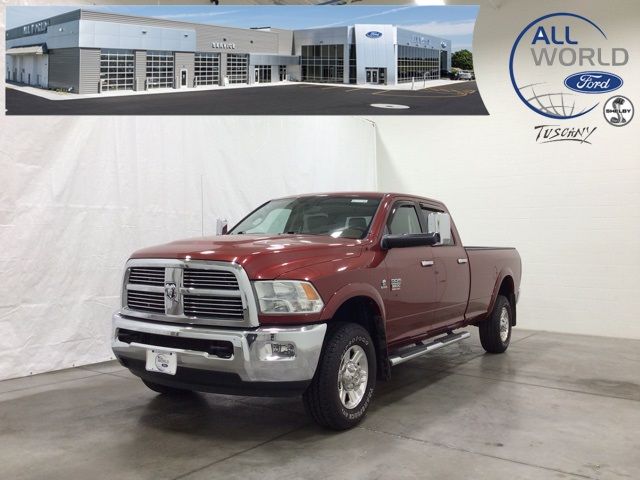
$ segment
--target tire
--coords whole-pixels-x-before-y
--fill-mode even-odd
[[[481,343],[486,352],[491,353],[502,353],[506,351],[509,345],[511,336],[513,312],[512,307],[509,301],[505,296],[499,295],[496,300],[493,311],[491,313],[490,317],[478,325]]]
[[[302,396],[307,411],[316,423],[326,428],[337,430],[345,430],[356,426],[365,416],[374,392],[376,380],[376,355],[374,346],[368,331],[359,325],[350,323],[340,323],[328,332],[320,359],[312,383]],[[362,382],[363,374],[364,359],[366,359],[366,380]],[[339,375],[342,366],[345,375]]]
[[[190,394],[192,392],[189,390],[176,388],[163,385],[153,382],[146,380],[141,381],[150,389],[160,394],[172,396],[182,396]]]

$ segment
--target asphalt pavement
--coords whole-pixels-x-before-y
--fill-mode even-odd
[[[66,100],[50,100],[10,88],[6,89],[6,115],[369,115],[488,115],[474,80],[449,85],[416,90],[385,90],[356,87],[308,84],[304,83],[280,86],[195,91]],[[380,105],[387,108],[375,107],[371,105]]]

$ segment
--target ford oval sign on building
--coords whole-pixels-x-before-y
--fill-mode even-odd
[[[366,33],[366,36],[369,38],[376,39],[382,37],[383,34],[381,32],[377,31],[370,31]]]
[[[621,87],[623,83],[622,78],[614,74],[598,71],[587,71],[573,74],[568,76],[564,81],[565,86],[571,90],[582,93],[588,93],[593,94],[610,92]]]

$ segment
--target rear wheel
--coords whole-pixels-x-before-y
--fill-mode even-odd
[[[166,395],[175,396],[180,396],[187,395],[192,392],[189,390],[176,388],[163,385],[153,382],[146,380],[142,380],[145,385],[150,389],[158,393]]]
[[[354,427],[364,418],[374,391],[376,379],[376,362],[375,349],[369,334],[364,328],[357,324],[345,323],[337,326],[329,332],[313,381],[303,396],[306,409],[315,421],[322,426],[336,430],[343,430]]]
[[[503,353],[508,347],[510,342],[512,325],[512,307],[506,296],[499,295],[496,300],[493,311],[491,313],[490,317],[478,325],[481,343],[483,348],[490,353]]]

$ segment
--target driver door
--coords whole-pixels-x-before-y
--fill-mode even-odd
[[[384,260],[386,271],[386,284],[382,286],[386,309],[387,323],[387,333],[390,344],[404,342],[423,335],[428,331],[431,321],[430,315],[436,300],[436,282],[434,272],[432,247],[426,246],[388,249]],[[402,201],[394,204],[388,219],[386,229],[389,234],[411,234],[422,233],[416,205],[409,201]]]

